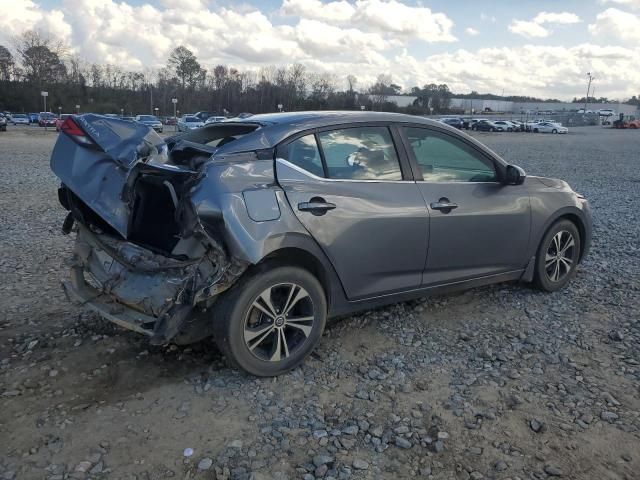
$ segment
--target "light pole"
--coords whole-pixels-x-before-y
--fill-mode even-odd
[[[125,109],[121,108],[121,118],[125,117],[124,116],[124,110]]]
[[[58,106],[58,110],[59,114],[58,116],[60,119],[61,113],[61,111],[62,107],[60,106]]]
[[[77,104],[75,105],[76,111],[76,113],[79,114],[80,106],[81,105]]]
[[[587,107],[589,94],[591,83],[593,79],[593,78],[590,72],[588,72],[587,75],[589,79],[588,83],[587,94],[585,99],[584,112],[582,113],[586,114],[587,112]]]
[[[174,117],[174,122],[175,120],[174,128],[176,132],[177,130],[177,107],[178,99],[176,98],[172,98],[171,101],[173,105]]]

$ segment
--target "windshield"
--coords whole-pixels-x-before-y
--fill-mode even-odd
[[[159,121],[157,118],[157,117],[149,115],[142,115],[140,116],[139,117],[139,121]]]
[[[186,117],[185,120],[187,122],[200,122],[201,120],[199,118],[195,117]]]
[[[26,118],[28,117],[24,114],[15,114],[14,113],[13,118]]]

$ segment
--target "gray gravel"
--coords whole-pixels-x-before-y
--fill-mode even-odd
[[[0,450],[0,479],[146,479],[175,478],[260,479],[352,479],[406,478],[453,479],[636,478],[640,467],[640,242],[640,132],[591,128],[573,129],[569,136],[479,133],[474,136],[529,173],[563,178],[592,202],[595,226],[593,250],[566,291],[543,295],[525,285],[509,284],[395,305],[337,321],[329,326],[318,351],[303,366],[278,379],[255,379],[229,369],[209,341],[189,347],[153,348],[135,334],[118,329],[67,303],[59,287],[71,241],[59,232],[64,215],[56,200],[57,183],[47,165],[56,134],[12,127],[0,136],[0,248]]]

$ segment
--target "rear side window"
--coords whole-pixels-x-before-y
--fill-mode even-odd
[[[431,182],[484,182],[497,181],[495,170],[492,162],[474,149],[463,142],[451,136],[423,128],[405,128],[406,135],[417,162],[422,172],[424,181]]]
[[[322,132],[317,135],[323,152],[329,178],[340,179],[365,180],[402,180],[402,176],[398,158],[389,129],[385,127],[355,127]]]
[[[305,170],[319,177],[324,177],[324,172],[320,154],[314,134],[310,134],[299,138],[290,143],[288,147],[288,161]]]

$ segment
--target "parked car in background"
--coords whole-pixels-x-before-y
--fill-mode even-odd
[[[564,134],[568,133],[568,128],[563,126],[558,123],[545,122],[541,122],[531,127],[534,133],[545,133]]]
[[[73,114],[60,114],[60,115],[56,120],[56,125],[55,123],[56,131],[60,132],[60,128],[63,123],[68,117],[72,115]]]
[[[205,123],[200,118],[193,115],[185,115],[179,119],[177,124],[177,128],[179,132],[184,132],[202,127]]]
[[[0,131],[6,131],[8,122],[7,117],[2,113],[0,113]]]
[[[32,113],[28,113],[28,116],[30,123],[38,123],[39,119],[39,113],[38,113],[30,112]]]
[[[38,125],[41,127],[55,127],[56,125],[56,116],[52,113],[46,112],[42,112],[39,114]]]
[[[452,126],[459,129],[462,129],[464,125],[462,119],[454,117],[445,117],[447,118],[442,118],[437,121],[439,121],[444,124]]]
[[[8,123],[11,123],[12,121],[12,113],[7,111],[2,112],[2,113],[6,119]]]
[[[189,115],[194,116],[200,119],[203,123],[208,119],[208,118],[219,115],[215,112],[205,111],[200,111]]]
[[[524,131],[525,129],[525,123],[521,121],[517,120],[511,120],[511,122],[514,126],[514,130],[517,131]]]
[[[130,121],[135,121],[135,117],[129,116],[124,116],[120,118],[123,120]]]
[[[208,124],[222,122],[226,120],[226,117],[224,116],[213,116],[206,119],[205,124],[205,125]]]
[[[25,114],[17,113],[12,115],[12,121],[13,125],[28,125],[31,123],[27,114]]]
[[[151,115],[138,115],[135,117],[135,121],[136,121],[150,127],[154,130],[159,133],[163,133],[163,125],[161,121],[155,116]]]
[[[502,129],[498,131],[506,131],[511,132],[515,130],[514,125],[514,124],[509,121],[501,120],[496,120],[498,121],[493,121],[493,123],[497,128]]]
[[[172,116],[166,116],[162,118],[162,121],[165,126],[166,125],[172,126],[177,124],[177,118]]]
[[[505,129],[501,126],[496,125],[493,121],[483,119],[479,120],[471,125],[471,130],[480,131],[488,131],[492,132],[497,131],[504,131]]]
[[[598,112],[599,116],[609,117],[615,115],[615,112],[611,109],[599,109]]]
[[[68,297],[111,321],[147,336],[153,344],[194,342],[211,336],[231,363],[257,376],[275,376],[286,372],[302,363],[320,341],[327,319],[414,298],[505,281],[533,282],[542,291],[555,292],[569,284],[589,249],[592,227],[588,202],[561,180],[530,176],[472,138],[435,121],[414,116],[376,112],[299,112],[258,115],[240,121],[212,123],[196,131],[163,139],[142,125],[91,115],[67,118],[51,155],[51,168],[61,181],[58,197],[67,212],[64,231],[74,233],[76,245],[69,279],[63,284]]]

